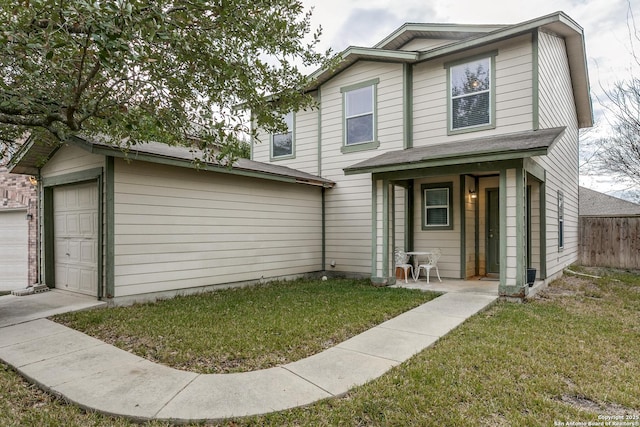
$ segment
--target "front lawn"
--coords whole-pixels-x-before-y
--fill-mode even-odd
[[[608,425],[639,425],[640,403],[640,275],[605,271],[606,278],[598,280],[586,278],[566,277],[555,282],[537,298],[525,304],[500,303],[473,317],[435,344],[376,380],[353,390],[343,397],[325,400],[309,406],[256,417],[226,420],[218,424],[228,426],[305,426],[309,425],[434,426],[538,426],[603,424],[606,416],[618,423]],[[0,365],[0,425],[135,425],[124,420],[85,414],[81,410],[58,401],[29,385],[16,374]],[[152,422],[147,425],[160,426],[164,423]]]
[[[54,320],[153,361],[180,369],[203,373],[223,373],[247,371],[267,368],[301,359],[320,352],[416,306],[435,298],[437,294],[413,290],[372,287],[368,280],[311,280],[300,280],[179,297],[152,303],[110,309],[79,312],[56,316]]]

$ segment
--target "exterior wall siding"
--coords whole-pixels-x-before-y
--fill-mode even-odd
[[[441,277],[457,278],[461,278],[460,254],[461,248],[461,239],[460,235],[462,226],[460,214],[460,193],[459,176],[455,175],[449,176],[441,176],[432,178],[415,180],[414,189],[414,216],[415,220],[414,229],[414,249],[417,251],[426,251],[435,248],[441,249],[442,253],[440,260],[438,262],[438,267]],[[449,230],[422,230],[422,217],[423,201],[421,191],[421,185],[428,183],[444,183],[447,182],[453,182],[453,229]]]
[[[449,141],[471,139],[499,134],[531,130],[533,125],[533,83],[532,43],[530,36],[523,36],[504,42],[490,45],[483,49],[466,52],[463,57],[459,55],[425,62],[416,66],[413,73],[414,101],[414,113],[413,117],[414,129],[413,139],[415,147],[439,144]],[[498,54],[495,58],[495,83],[496,127],[489,130],[469,132],[451,136],[447,136],[447,71],[444,65],[451,61],[497,50]]]
[[[418,38],[410,41],[400,48],[400,50],[409,51],[425,51],[454,42],[456,40],[440,39],[422,39]]]
[[[7,167],[0,167],[0,212],[4,209],[11,210],[18,208],[25,208],[25,215],[31,215],[27,228],[28,250],[27,261],[28,265],[27,282],[24,287],[38,282],[37,271],[37,242],[38,220],[37,197],[37,187],[30,183],[29,176],[8,173]]]
[[[293,158],[271,159],[271,135],[265,132],[261,132],[259,141],[252,141],[252,159],[257,161],[276,164],[285,166],[316,175],[320,175],[318,168],[318,117],[319,113],[318,108],[309,108],[309,109],[296,112],[294,115],[294,154]]]
[[[321,192],[319,188],[227,175],[202,172],[190,169],[139,162],[128,163],[117,158],[115,162],[114,249],[115,298],[119,297],[254,280],[320,271],[322,267],[322,225]]]
[[[517,230],[517,191],[516,186],[521,184],[517,182],[515,169],[509,169],[505,171],[506,177],[506,235],[501,237],[506,240],[506,253],[500,255],[500,259],[506,261],[506,268],[505,273],[507,277],[503,280],[509,285],[515,285],[517,278],[517,267],[518,263],[517,250],[517,234],[525,230]],[[501,273],[504,271],[501,268]]]
[[[403,148],[403,65],[377,62],[361,62],[351,67],[323,86],[321,93],[322,143],[321,150],[322,176],[339,183],[336,187],[326,192],[326,250],[327,262],[335,261],[334,271],[356,273],[367,275],[371,274],[371,238],[372,205],[371,178],[370,174],[345,176],[343,168],[384,152]],[[343,139],[343,109],[341,88],[349,85],[379,78],[377,86],[377,132],[380,145],[377,149],[350,153],[342,153]]]
[[[476,220],[476,206],[478,202],[478,198],[471,198],[468,189],[477,189],[473,178],[467,176],[465,179],[465,191],[463,195],[464,199],[465,231],[464,239],[465,241],[465,278],[475,276],[476,272]]]
[[[570,77],[565,44],[563,39],[554,35],[542,32],[539,35],[539,116],[540,128],[549,128],[559,126],[567,126],[566,131],[547,156],[536,159],[547,170],[546,179],[546,232],[547,276],[551,277],[561,272],[564,268],[577,260],[578,252],[578,187],[579,177],[578,154],[578,128],[575,105]],[[557,197],[558,191],[563,191],[565,204],[564,248],[558,248],[558,222]]]
[[[104,156],[90,153],[78,147],[68,145],[60,148],[53,157],[43,167],[41,171],[42,176],[50,177],[77,172],[98,167],[104,167]]]

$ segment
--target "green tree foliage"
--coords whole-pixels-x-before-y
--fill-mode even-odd
[[[283,113],[312,105],[312,99],[301,90],[309,83],[299,67],[325,67],[331,64],[330,52],[316,52],[320,29],[313,32],[310,26],[311,11],[305,11],[299,0],[0,0],[0,156],[11,150],[15,140],[28,132],[42,140],[57,143],[74,134],[96,137],[105,136],[125,147],[150,140],[171,144],[184,144],[188,136],[196,136],[206,155],[204,160],[211,160],[220,146],[226,157],[238,156],[238,135],[254,135],[257,125],[269,131],[283,130]],[[256,125],[250,126],[245,110],[251,110]]]

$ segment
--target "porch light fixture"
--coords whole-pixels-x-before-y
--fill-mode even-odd
[[[476,199],[477,197],[477,193],[475,189],[469,189],[469,194],[471,199]]]
[[[37,184],[37,178],[33,176],[29,176],[29,178],[28,178],[31,185],[36,186]]]

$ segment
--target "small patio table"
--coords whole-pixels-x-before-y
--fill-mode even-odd
[[[406,254],[413,257],[413,278],[416,282],[419,278],[420,271],[418,270],[418,266],[420,265],[418,257],[421,256],[431,256],[436,252],[440,252],[438,251],[431,250],[433,251],[414,251],[406,252]],[[433,266],[436,270],[439,280],[442,281],[440,278],[439,273],[437,269],[437,259]],[[428,270],[427,272],[427,283],[429,283]]]

